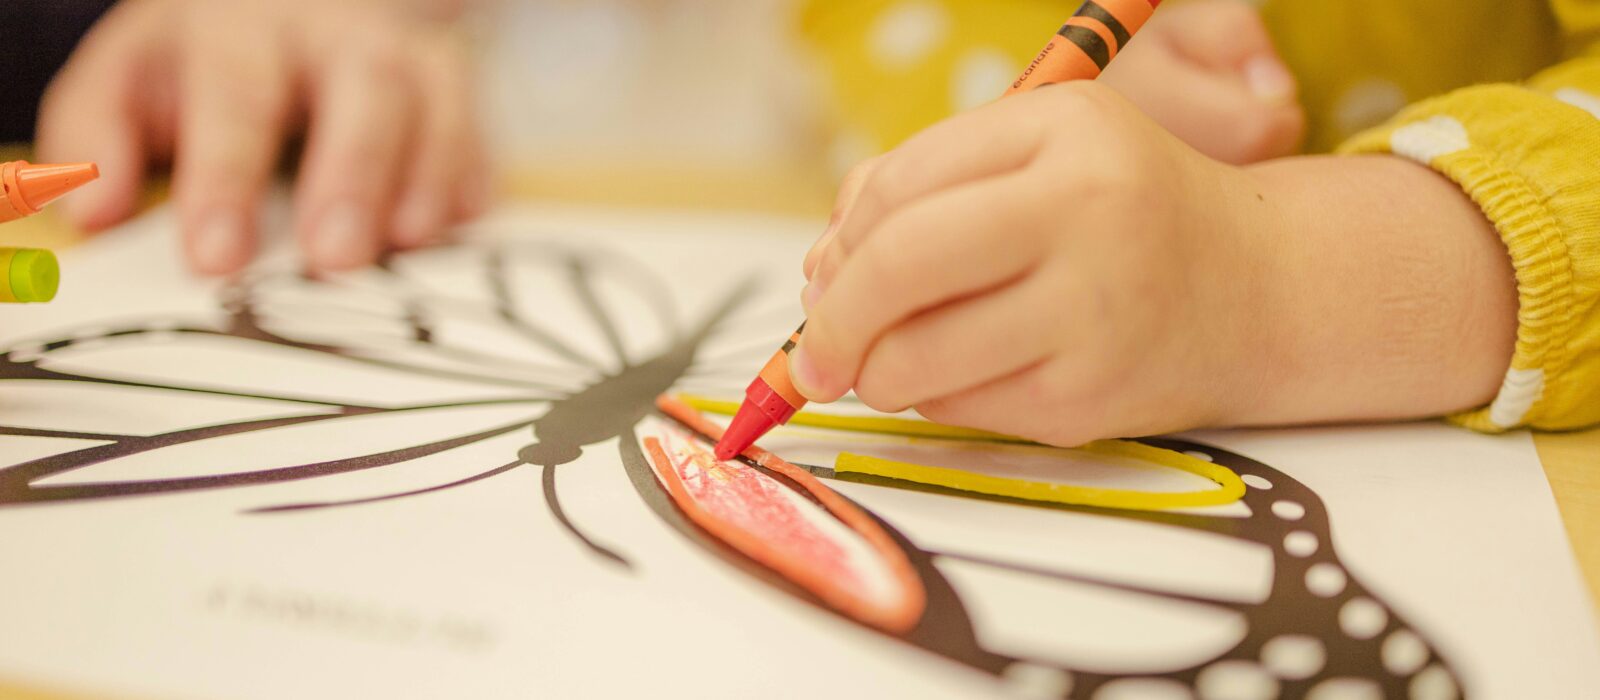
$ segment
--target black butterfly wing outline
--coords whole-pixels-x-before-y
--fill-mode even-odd
[[[889,479],[851,475],[847,481],[944,497],[996,502],[1022,508],[1064,511],[1193,531],[1263,546],[1271,554],[1271,585],[1258,601],[1177,592],[1088,573],[915,544],[892,520],[874,512],[871,501],[853,500],[889,531],[913,563],[928,592],[928,609],[920,624],[900,639],[934,654],[1001,678],[1025,678],[1017,682],[1066,697],[1087,698],[1112,689],[1135,693],[1177,689],[1206,696],[1230,697],[1237,692],[1267,688],[1268,696],[1301,697],[1314,690],[1353,684],[1389,697],[1406,697],[1415,687],[1453,697],[1461,683],[1453,666],[1418,630],[1345,568],[1334,548],[1326,511],[1318,495],[1292,477],[1259,462],[1214,446],[1174,439],[1147,439],[1145,443],[1222,463],[1246,479],[1248,516],[1206,514],[1199,512],[1152,512],[1051,504],[972,493]],[[1227,610],[1244,620],[1244,633],[1233,643],[1203,661],[1154,672],[1105,672],[1049,660],[1047,654],[1016,655],[985,646],[961,587],[953,584],[942,568],[952,563],[989,568],[1021,576]],[[827,611],[821,602],[739,554],[684,519],[660,488],[636,442],[624,442],[622,455],[630,477],[646,503],[666,522],[726,561]],[[1310,641],[1318,658],[1311,667],[1295,669],[1283,650]],[[814,475],[838,480],[831,469],[811,466]]]
[[[583,535],[563,514],[555,497],[555,471],[587,447],[619,435],[624,469],[645,504],[678,532],[758,578],[806,600],[807,595],[695,529],[675,511],[639,451],[632,425],[649,412],[648,399],[674,385],[736,391],[745,372],[771,352],[768,333],[755,333],[710,347],[709,340],[730,332],[744,290],[736,290],[695,329],[681,329],[663,300],[672,298],[644,265],[620,273],[648,291],[644,296],[671,338],[666,350],[650,358],[635,357],[624,345],[624,325],[612,318],[592,283],[597,271],[623,258],[567,248],[508,251],[504,247],[480,252],[491,303],[447,298],[392,267],[376,272],[375,291],[394,333],[359,336],[355,324],[319,329],[293,326],[294,305],[266,305],[256,292],[273,283],[324,285],[292,275],[244,280],[225,295],[226,327],[133,328],[107,333],[96,340],[118,342],[156,334],[244,340],[300,352],[328,355],[369,368],[489,385],[500,372],[529,382],[516,388],[549,410],[537,416],[399,450],[237,474],[40,488],[38,481],[120,457],[232,434],[313,424],[381,413],[460,407],[453,405],[383,406],[199,386],[173,386],[51,371],[38,360],[79,341],[62,340],[0,357],[0,379],[86,382],[263,399],[305,405],[307,413],[154,435],[60,434],[54,436],[108,441],[101,445],[0,469],[0,506],[50,500],[71,501],[294,481],[389,466],[531,428],[534,438],[509,462],[485,464],[486,471],[402,493],[360,496],[340,501],[285,503],[259,509],[279,513],[413,496],[476,482],[529,463],[543,466],[545,494],[557,519],[601,557],[626,565],[625,557]],[[1295,695],[1336,677],[1371,678],[1388,694],[1399,694],[1422,673],[1455,675],[1448,663],[1424,645],[1426,669],[1383,675],[1381,643],[1401,633],[1421,637],[1350,574],[1338,593],[1325,597],[1311,593],[1304,583],[1313,566],[1339,566],[1320,500],[1304,486],[1271,468],[1214,448],[1187,443],[1152,441],[1156,445],[1204,451],[1242,474],[1266,479],[1272,490],[1252,488],[1245,498],[1253,513],[1249,520],[1076,508],[1108,518],[1134,519],[1255,542],[1273,549],[1274,583],[1267,602],[1252,606],[1205,600],[1200,603],[1230,605],[1249,619],[1246,638],[1208,664],[1142,676],[1096,673],[993,652],[983,646],[960,594],[939,569],[939,561],[957,559],[981,566],[1019,568],[1012,562],[975,560],[971,555],[921,549],[879,516],[917,567],[929,594],[929,614],[903,641],[996,676],[1009,676],[1019,667],[1054,671],[1071,697],[1089,697],[1114,682],[1158,678],[1195,688],[1218,663],[1259,663],[1264,646],[1283,635],[1312,633],[1324,644],[1326,660],[1320,671],[1301,679],[1281,679],[1281,691]],[[609,357],[556,340],[513,299],[508,262],[518,255],[552,257],[583,309],[598,326]],[[450,347],[431,320],[444,314],[502,326],[544,352],[537,362],[493,356],[476,347]],[[1354,600],[1372,600],[1387,612],[1385,625],[1367,640],[1340,636],[1337,612]],[[1288,495],[1302,506],[1305,514],[1291,527],[1270,519],[1271,499]],[[1308,557],[1288,553],[1285,537],[1304,530],[1324,544]],[[1022,570],[1026,574],[1132,591],[1138,587],[1053,571]],[[347,319],[372,313],[369,305],[331,311]],[[635,409],[616,410],[618,394],[639,399]],[[585,385],[574,393],[563,393],[562,379]],[[1316,610],[1315,625],[1295,611]]]

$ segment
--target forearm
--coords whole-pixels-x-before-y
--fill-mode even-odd
[[[1266,296],[1261,312],[1272,322],[1261,324],[1260,390],[1236,414],[1236,423],[1254,425],[1397,419],[1436,416],[1481,406],[1493,399],[1510,362],[1517,328],[1518,296],[1511,261],[1494,228],[1479,209],[1454,183],[1423,167],[1393,156],[1292,158],[1249,168],[1260,188],[1267,225],[1262,242]]]

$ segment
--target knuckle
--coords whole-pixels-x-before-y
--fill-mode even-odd
[[[401,81],[409,79],[412,69],[412,56],[406,41],[407,35],[389,22],[379,21],[353,38],[346,55],[346,60],[350,61],[368,78],[378,81]]]
[[[1234,30],[1248,30],[1262,25],[1259,13],[1254,7],[1241,0],[1217,0],[1210,3],[1206,10],[1219,25]]]
[[[841,189],[848,190],[853,185],[858,185],[864,183],[887,156],[886,154],[873,157],[862,161],[853,166],[846,174],[841,182]]]
[[[908,395],[911,388],[916,386],[917,378],[927,376],[926,372],[918,369],[927,367],[926,361],[920,358],[926,354],[921,346],[903,341],[896,336],[892,335],[881,340],[863,365],[856,390],[863,402],[877,410],[890,413],[902,411],[909,406]]]
[[[911,190],[913,179],[919,167],[916,155],[903,152],[897,152],[877,163],[863,176],[866,178],[859,198],[860,202],[873,205],[883,210],[890,208],[896,203],[903,200]]]
[[[262,86],[251,87],[235,82],[229,82],[210,87],[217,91],[211,101],[219,113],[218,117],[225,120],[234,130],[267,133],[285,117],[286,105],[278,90]]]
[[[1025,405],[1044,407],[1068,405],[1072,403],[1071,399],[1083,392],[1082,379],[1084,372],[1070,371],[1056,364],[1044,366],[1029,375],[1022,383],[1021,392]]]
[[[897,413],[905,407],[898,404],[894,389],[872,374],[864,371],[854,390],[857,397],[863,404],[877,411],[885,413]]]
[[[1249,163],[1264,160],[1291,152],[1300,140],[1304,122],[1303,112],[1298,107],[1256,108],[1241,111],[1230,120],[1235,126],[1235,145],[1232,153],[1226,159],[1238,163]]]
[[[898,290],[912,289],[917,282],[917,270],[925,267],[916,262],[920,249],[915,246],[899,246],[894,235],[880,235],[866,242],[851,258],[850,266],[856,268],[854,272],[862,277],[875,303]]]
[[[913,408],[923,417],[934,422],[944,424],[960,423],[960,413],[957,407],[957,400],[952,397],[942,397],[919,402]]]
[[[1054,101],[1053,107],[1060,112],[1076,115],[1081,118],[1095,118],[1102,114],[1113,105],[1117,94],[1113,88],[1099,81],[1080,80],[1052,85],[1049,89],[1040,91],[1046,98]],[[1055,124],[1065,126],[1071,122],[1056,120]]]

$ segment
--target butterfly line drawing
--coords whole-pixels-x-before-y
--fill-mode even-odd
[[[748,576],[838,615],[800,589],[694,526],[672,503],[641,448],[637,425],[655,413],[654,397],[678,388],[734,396],[784,332],[742,334],[751,318],[776,317],[777,328],[793,320],[744,302],[755,288],[751,281],[732,283],[693,323],[679,323],[672,284],[648,264],[597,246],[514,240],[403,254],[356,280],[309,278],[289,270],[252,272],[223,288],[216,319],[137,321],[123,327],[64,333],[44,342],[15,344],[0,354],[0,393],[10,381],[264,400],[296,409],[287,413],[147,434],[93,432],[0,424],[0,434],[88,442],[73,449],[0,467],[0,509],[249,487],[382,469],[503,436],[523,434],[529,439],[518,451],[470,476],[415,489],[336,500],[273,503],[245,511],[250,515],[288,517],[297,512],[352,507],[440,492],[523,468],[538,468],[551,518],[607,566],[632,574],[626,546],[596,540],[563,511],[558,475],[588,449],[617,440],[619,463],[642,502],[667,526]],[[1173,686],[1209,698],[1220,688],[1253,688],[1264,696],[1300,697],[1324,686],[1360,683],[1388,697],[1454,697],[1463,692],[1456,669],[1419,630],[1351,573],[1337,555],[1327,513],[1319,497],[1302,483],[1269,466],[1214,446],[1154,437],[1144,443],[1202,456],[1235,470],[1246,481],[1246,517],[1053,505],[959,492],[886,479],[851,478],[872,487],[917,491],[939,498],[984,500],[1027,509],[1053,509],[1188,530],[1270,549],[1273,577],[1265,600],[1245,602],[1161,590],[1130,582],[983,555],[922,547],[859,499],[854,500],[886,530],[908,557],[927,592],[927,609],[916,627],[896,638],[946,659],[1006,680],[1027,673],[1058,697],[1091,698],[1115,688]],[[1231,611],[1247,623],[1243,638],[1215,658],[1156,673],[1112,673],[993,651],[978,638],[969,604],[939,569],[951,561],[1057,582]],[[57,367],[54,357],[76,350],[162,343],[173,354],[198,340],[263,347],[336,365],[493,389],[481,398],[400,405],[120,375]],[[430,439],[341,458],[260,469],[144,479],[55,482],[51,478],[203,441],[368,418],[487,407],[526,408],[526,414],[439,439]],[[549,326],[517,286],[536,275],[565,289],[563,296],[603,339],[604,354],[573,342]],[[395,262],[451,255],[456,268],[482,283],[478,294],[453,295]],[[634,314],[651,318],[665,340],[647,354],[631,350],[627,337],[637,326],[618,321],[618,289]],[[506,350],[507,345],[456,341],[452,334],[464,324],[520,342],[527,353]],[[295,330],[299,311],[329,320],[313,332]],[[1274,661],[1286,648],[1314,661],[1293,668]],[[825,481],[840,478],[827,466],[801,465]],[[888,634],[861,624],[866,633]]]

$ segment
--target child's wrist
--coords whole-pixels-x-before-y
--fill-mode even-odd
[[[1454,184],[1427,169],[1391,156],[1293,158],[1246,168],[1268,207],[1254,221],[1259,239],[1266,242],[1258,256],[1265,295],[1258,310],[1262,319],[1258,370],[1264,378],[1259,404],[1240,413],[1238,422],[1255,424],[1411,418],[1438,415],[1472,408],[1492,399],[1509,360],[1516,329],[1517,289],[1507,253],[1484,214]]]

